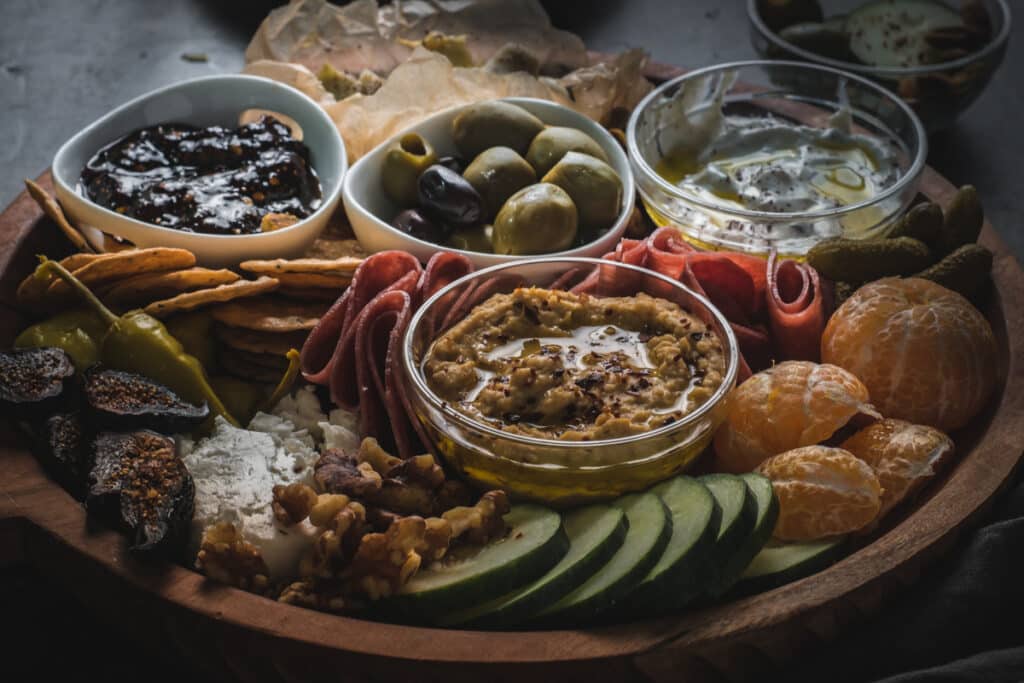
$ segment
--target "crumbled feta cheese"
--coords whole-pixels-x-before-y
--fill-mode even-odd
[[[273,409],[271,413],[292,423],[295,429],[303,429],[308,431],[317,442],[322,441],[323,434],[319,424],[329,419],[321,409],[320,401],[315,392],[314,387],[307,385],[295,392],[282,398]]]
[[[318,457],[318,448],[358,449],[359,441],[356,413],[337,408],[325,414],[312,387],[307,386],[282,399],[270,413],[257,412],[246,429],[236,428],[218,416],[213,433],[196,443],[189,435],[176,435],[178,452],[194,478],[196,489],[192,534],[193,547],[198,548],[204,528],[218,521],[232,522],[245,539],[259,548],[274,580],[295,577],[299,560],[314,539],[316,530],[308,521],[289,527],[279,525],[272,513],[273,486],[298,482],[313,483],[313,467]]]
[[[312,482],[313,466],[317,456],[311,445],[307,447],[302,437],[292,437],[237,428],[218,416],[212,435],[198,443],[183,459],[194,479],[196,491],[192,533],[193,544],[197,546],[205,527],[219,521],[231,522],[240,530],[244,538],[259,548],[274,580],[295,577],[299,560],[314,538],[316,529],[308,521],[288,528],[278,524],[272,513],[272,489],[274,485],[299,481]]]

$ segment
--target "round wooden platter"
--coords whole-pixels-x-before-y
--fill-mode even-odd
[[[153,646],[183,656],[218,680],[281,681],[488,681],[734,681],[761,675],[806,647],[835,637],[847,623],[878,610],[887,598],[904,589],[978,519],[1012,475],[1024,445],[1024,272],[988,223],[980,241],[995,252],[994,293],[986,312],[995,330],[1000,350],[1002,390],[970,428],[954,435],[960,452],[957,464],[932,484],[914,508],[860,548],[823,572],[774,590],[670,617],[608,627],[550,632],[475,632],[398,626],[336,616],[286,605],[204,580],[203,576],[177,565],[143,563],[128,552],[120,534],[91,524],[82,507],[44,474],[11,424],[0,426],[0,563],[22,562],[66,587],[91,608]],[[67,248],[56,228],[24,192],[0,216],[0,330],[5,348],[24,321],[14,301],[15,285],[33,268],[37,252],[58,256]],[[931,169],[925,170],[921,191],[928,198],[945,204],[956,188]],[[38,181],[50,190],[48,173]]]

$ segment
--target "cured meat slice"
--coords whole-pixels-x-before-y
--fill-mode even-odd
[[[438,252],[431,257],[418,282],[417,300],[412,304],[417,308],[446,286],[473,271],[473,264],[463,255],[450,252]],[[448,320],[448,312],[459,296],[460,290],[454,290],[449,293],[431,309],[429,318],[424,320],[425,330],[430,337],[434,336],[438,322]]]
[[[351,284],[310,333],[301,351],[300,364],[304,377],[309,381],[318,384],[327,384],[333,371],[333,367],[338,361],[340,341],[352,327],[356,317],[375,296],[386,289],[395,288],[411,291],[419,279],[422,269],[415,257],[403,251],[386,251],[374,254],[363,261],[354,274]],[[345,344],[351,343],[349,338]]]
[[[817,271],[808,264],[786,259],[779,260],[773,251],[769,258],[767,268],[768,294],[768,315],[776,356],[781,360],[806,360],[817,361],[820,357],[820,341],[827,319],[826,300]]]
[[[371,255],[360,264],[347,291],[331,308],[312,332],[302,350],[301,360],[304,377],[310,382],[329,385],[331,398],[338,405],[360,411],[360,430],[363,436],[372,436],[394,448],[403,458],[423,451],[415,436],[419,426],[411,423],[408,401],[400,380],[399,356],[401,343],[415,309],[440,289],[472,271],[472,263],[462,255],[445,252],[435,254],[424,269],[410,253],[387,251]],[[445,315],[446,309],[442,303],[436,315]]]
[[[376,296],[357,319],[354,348],[356,379],[358,391],[361,436],[373,436],[388,448],[394,447],[401,457],[408,457],[418,451],[418,444],[414,446],[407,412],[399,394],[401,388],[394,370],[397,363],[402,336],[407,328],[412,309],[412,296],[403,290],[392,290]],[[332,399],[338,390],[334,380],[347,382],[349,373],[337,373],[331,383]]]

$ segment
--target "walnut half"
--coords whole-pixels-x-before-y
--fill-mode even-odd
[[[219,522],[204,529],[199,551],[195,563],[195,568],[211,579],[246,590],[258,593],[265,592],[269,584],[269,570],[258,548],[244,539],[234,525],[228,522]]]

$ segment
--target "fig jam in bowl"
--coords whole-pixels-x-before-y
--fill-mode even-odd
[[[686,468],[706,448],[724,416],[725,397],[736,381],[739,362],[736,340],[725,318],[706,300],[676,281],[638,267],[591,258],[547,257],[492,266],[455,281],[430,298],[415,314],[402,341],[401,366],[406,394],[423,437],[448,464],[481,487],[502,487],[517,496],[562,506],[643,489]]]
[[[839,236],[860,239],[883,236],[914,198],[927,155],[927,140],[920,120],[902,100],[870,81],[832,68],[793,62],[752,61],[724,64],[692,71],[657,88],[635,108],[627,128],[627,141],[637,187],[648,212],[658,225],[676,224],[685,238],[700,247],[763,254],[773,251],[799,258],[820,240]]]
[[[219,75],[188,80],[148,93],[115,109],[76,134],[60,148],[51,166],[58,199],[72,222],[99,251],[105,251],[111,235],[140,247],[176,247],[191,250],[203,266],[233,266],[244,260],[299,256],[317,238],[338,204],[347,163],[344,143],[330,118],[317,103],[293,88],[264,78],[245,75]],[[255,114],[258,110],[270,113],[270,119]]]

